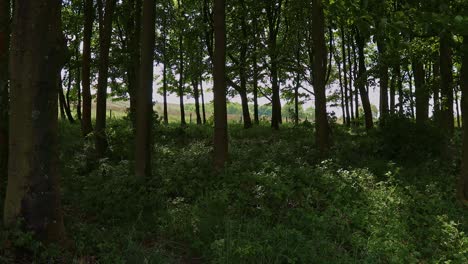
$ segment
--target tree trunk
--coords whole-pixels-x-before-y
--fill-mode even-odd
[[[413,83],[413,75],[409,69],[408,64],[407,66],[408,68],[406,69],[408,76],[409,93],[410,103],[410,108],[411,118],[414,119],[415,119],[415,113],[414,109],[415,105],[414,100]]]
[[[76,105],[77,117],[78,119],[81,123],[82,118],[81,105],[82,107],[81,88],[81,71],[79,66],[77,66],[75,73],[75,87],[77,91],[77,107]],[[80,57],[80,52],[78,47],[75,49],[76,61],[79,61]]]
[[[100,12],[99,25],[99,33],[100,37],[99,42],[99,72],[97,88],[96,122],[95,133],[95,143],[96,153],[98,158],[103,158],[108,147],[108,144],[106,136],[106,114],[107,92],[108,76],[109,54],[112,30],[112,23],[116,0],[106,0],[104,10],[105,8],[105,13],[103,15],[102,0],[98,0]]]
[[[400,60],[395,67],[396,76],[397,80],[398,98],[398,111],[400,115],[403,115],[404,110],[403,109],[404,98],[403,93],[403,86],[401,74],[401,67]]]
[[[315,114],[316,118],[315,122],[316,130],[316,143],[320,152],[323,156],[329,150],[330,144],[330,137],[327,113],[326,104],[326,83],[327,61],[327,49],[325,39],[325,20],[322,0],[312,0],[312,43],[309,43],[314,47],[313,51],[312,64],[313,84],[315,96]]]
[[[206,124],[206,118],[205,103],[204,96],[203,83],[203,79],[201,75],[200,76],[200,89],[202,104],[202,112],[203,120],[203,124]]]
[[[179,37],[179,86],[178,84],[179,99],[180,113],[181,125],[184,126],[186,125],[185,115],[184,100],[184,64],[183,43],[183,33],[181,33]]]
[[[451,39],[451,35],[445,32],[440,39],[440,57],[441,89],[441,127],[443,130],[448,132],[449,136],[453,136],[454,126],[453,96],[453,89],[452,62]]]
[[[378,54],[379,54],[378,60],[378,64],[380,84],[380,119],[385,118],[386,115],[388,115],[388,86],[389,82],[388,65],[385,61],[386,44],[384,38],[381,37],[377,39]]]
[[[458,92],[455,88],[454,94],[455,92],[455,98],[456,114],[457,127],[460,128],[461,126],[460,114],[460,110],[458,109],[460,109],[459,102]]]
[[[432,75],[433,81],[433,88],[432,86],[434,97],[434,108],[433,110],[434,120],[436,124],[440,124],[441,103],[440,100],[440,62],[438,57],[434,62],[432,71],[433,71]]]
[[[226,61],[226,33],[225,10],[225,0],[214,0],[214,26],[215,44],[213,66],[214,90],[213,88],[214,96],[214,168],[216,172],[220,172],[223,168],[228,158],[228,143],[226,94],[226,81],[225,77]]]
[[[135,160],[135,176],[139,178],[151,177],[151,171],[152,135],[152,122],[153,104],[152,99],[153,87],[153,58],[155,42],[155,2],[152,0],[143,0],[142,26],[141,30],[140,55],[139,76],[138,89],[136,92],[137,99],[136,118]]]
[[[423,64],[418,58],[414,58],[412,63],[413,73],[415,81],[415,85],[416,107],[416,123],[422,125],[428,121],[429,103],[429,98],[426,85],[425,84],[425,74]]]
[[[199,99],[200,101],[200,96],[198,86],[199,82],[198,82],[197,78],[193,77],[192,84],[194,92],[195,105],[196,115],[197,124],[199,125],[202,124],[202,120],[200,112],[200,104]]]
[[[65,120],[66,119],[65,108],[65,101],[63,93],[63,85],[61,75],[59,72],[56,77],[56,81],[58,92],[58,97],[60,113],[61,120]]]
[[[359,56],[359,70],[357,80],[357,86],[359,90],[362,102],[363,110],[364,110],[365,124],[366,130],[369,130],[373,128],[373,119],[371,106],[367,89],[366,90],[367,78],[367,72],[365,62],[365,56],[364,52],[365,40],[360,36],[360,32],[358,30],[356,33],[356,39]]]
[[[247,93],[245,89],[240,91],[241,102],[242,106],[242,114],[243,118],[244,128],[247,129],[252,127],[252,123],[251,121],[248,103]]]
[[[56,0],[48,1],[16,1],[13,22],[13,31],[11,45],[11,102],[9,170],[8,184],[4,212],[4,223],[8,226],[13,226],[19,219],[23,220],[25,229],[33,232],[38,239],[47,242],[65,242],[65,235],[60,198],[58,162],[57,82],[57,76],[60,72],[65,47],[61,46],[60,17],[61,1]]]
[[[353,67],[353,73],[355,92],[354,98],[355,102],[354,101],[355,110],[355,114],[356,120],[355,125],[358,126],[360,125],[359,116],[360,116],[359,107],[359,87],[358,68],[358,58],[356,52],[356,47],[355,42],[354,42],[352,37],[351,36],[351,41],[353,54],[353,58],[354,62]]]
[[[347,74],[348,74],[346,62],[347,59],[345,45],[345,37],[344,26],[341,26],[340,30],[341,32],[341,49],[343,60],[343,74],[344,88],[345,100],[346,116],[345,125],[349,127],[351,123],[351,117],[349,107],[348,81]]]
[[[349,71],[349,94],[350,106],[351,118],[351,122],[354,123],[355,121],[354,104],[353,88],[353,80],[354,82],[353,75],[353,66],[351,58],[351,48],[350,50],[351,45],[349,43],[349,39],[348,37],[347,53],[348,57]]]
[[[68,101],[64,94],[62,85],[61,85],[58,87],[59,91],[59,98],[61,106],[62,107],[66,117],[67,118],[69,122],[73,124],[75,122],[73,117],[71,113],[71,110],[67,101]],[[69,92],[71,84],[71,80],[69,80],[67,88],[67,94],[68,96]],[[60,82],[61,84],[63,83],[61,82]]]
[[[460,77],[460,83],[462,94],[461,104],[462,116],[462,125],[463,123],[462,132],[463,137],[462,146],[462,151],[461,170],[458,183],[458,198],[468,207],[468,124],[468,104],[468,35],[465,34],[462,49],[462,63]]]
[[[8,122],[9,116],[8,112],[9,106],[9,89],[8,80],[9,56],[10,22],[10,0],[0,0],[0,183],[7,177],[8,165]]]
[[[84,0],[84,18],[83,41],[82,68],[82,84],[83,110],[82,115],[81,126],[82,134],[85,136],[89,135],[93,130],[91,120],[91,107],[92,103],[91,90],[91,76],[90,72],[91,62],[91,42],[93,22],[93,0]]]
[[[166,17],[167,16],[163,15],[163,45],[163,55],[162,53],[163,59],[163,120],[164,124],[168,124],[168,120],[167,91],[168,86],[167,75],[168,62],[167,55],[167,28]]]
[[[252,79],[253,85],[253,93],[254,113],[254,122],[257,126],[259,124],[259,120],[258,101],[258,68],[257,63],[256,46],[254,47],[253,64],[253,81]]]

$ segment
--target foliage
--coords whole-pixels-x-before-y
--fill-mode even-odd
[[[340,126],[334,127],[334,136],[341,143],[334,147],[331,159],[320,161],[312,136],[313,131],[305,126],[284,129],[272,134],[269,128],[260,126],[246,131],[240,125],[230,125],[231,161],[222,176],[213,176],[210,169],[211,128],[203,126],[157,126],[155,134],[154,163],[153,177],[142,182],[135,179],[129,169],[131,164],[131,122],[115,119],[109,124],[112,155],[90,169],[86,156],[88,150],[86,141],[78,140],[79,127],[61,123],[61,150],[65,222],[76,249],[73,258],[77,261],[94,259],[100,263],[178,263],[182,262],[237,263],[378,263],[465,263],[468,259],[468,229],[465,212],[458,207],[453,193],[456,164],[443,162],[435,132],[417,130],[412,122],[399,118],[386,120],[386,128],[367,136],[357,130],[350,131]],[[15,235],[6,232],[1,236],[2,254],[6,260],[12,255],[8,243],[27,243],[30,252],[40,252],[27,234]],[[51,253],[44,256],[44,260],[61,257]],[[393,135],[399,131],[412,132]],[[414,133],[417,137],[403,136]]]

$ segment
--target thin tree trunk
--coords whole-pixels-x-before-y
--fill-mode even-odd
[[[76,105],[77,117],[80,121],[81,123],[82,118],[82,114],[81,109],[82,105],[81,84],[81,73],[80,66],[77,66],[75,73],[75,85],[77,92],[77,107]],[[80,57],[80,52],[78,46],[75,51],[76,57],[76,61],[79,61]]]
[[[396,79],[395,68],[394,66],[392,70],[393,70],[390,83],[390,112],[392,115],[395,114],[396,105],[395,100],[395,94],[396,94],[395,90],[396,84]]]
[[[226,97],[226,80],[225,76],[226,62],[226,33],[225,10],[225,0],[214,0],[214,26],[215,44],[213,66],[214,90],[214,142],[214,168],[216,172],[220,172],[223,169],[228,158],[228,133]]]
[[[135,156],[135,173],[136,177],[141,178],[150,177],[152,173],[151,168],[152,138],[152,124],[153,104],[152,99],[153,87],[153,58],[155,42],[155,2],[152,0],[143,0],[142,26],[141,30],[140,57],[138,89],[136,92],[137,99],[136,120]]]
[[[409,93],[410,101],[410,108],[411,118],[414,119],[415,119],[415,113],[414,108],[415,104],[414,100],[413,83],[413,75],[409,69],[409,68],[406,69],[408,76]]]
[[[254,122],[257,126],[259,124],[259,120],[258,101],[258,68],[257,63],[256,46],[254,47],[253,64],[253,93],[254,113]]]
[[[348,36],[347,50],[349,69],[349,98],[350,102],[351,120],[353,124],[355,121],[354,104],[353,87],[352,89],[354,80],[353,77],[353,66],[351,58],[351,46],[349,43],[350,41]]]
[[[343,124],[346,124],[346,120],[347,118],[345,108],[345,99],[343,83],[342,73],[341,64],[337,58],[335,58],[336,63],[338,68],[338,77],[340,89],[340,97],[342,114]]]
[[[167,26],[166,15],[163,15],[163,34],[162,32],[163,38],[163,55],[162,53],[163,59],[163,120],[164,124],[168,124],[168,115],[167,96],[167,90],[168,86],[167,75],[167,68],[168,64],[167,53]]]
[[[349,96],[348,91],[349,93],[348,85],[348,81],[347,74],[348,74],[346,62],[347,59],[345,45],[345,37],[344,26],[341,26],[341,51],[343,59],[343,72],[344,90],[345,98],[346,118],[345,123],[348,128],[351,124],[351,118],[349,106]]]
[[[0,183],[7,177],[8,165],[8,131],[9,113],[8,115],[9,107],[9,87],[8,82],[9,56],[10,22],[10,0],[0,0]]]
[[[70,65],[69,63],[68,76],[68,82],[66,95],[65,100],[65,109],[67,118],[69,121],[69,122],[73,124],[75,121],[73,117],[71,112],[70,99],[70,93],[72,84],[71,69]],[[63,94],[63,89],[62,91],[62,96]]]
[[[99,71],[97,93],[96,119],[95,134],[95,145],[97,157],[100,158],[104,157],[108,147],[108,144],[106,136],[106,115],[107,93],[108,76],[109,54],[112,30],[112,23],[116,1],[117,0],[106,0],[105,8],[105,14],[102,14],[103,10],[102,5],[102,0],[97,0],[100,5],[100,16],[99,27],[100,31],[99,50]]]
[[[85,136],[89,135],[93,130],[91,120],[91,107],[92,103],[91,92],[91,73],[90,69],[91,65],[91,42],[93,22],[93,0],[84,0],[84,19],[83,40],[82,68],[81,66],[82,73],[82,85],[83,93],[82,91],[83,101],[83,111],[82,115],[81,126],[82,134]]]
[[[202,104],[202,112],[203,120],[203,124],[206,124],[206,118],[205,103],[204,96],[203,83],[203,79],[201,74],[200,77],[200,89]]]
[[[4,211],[4,223],[8,226],[12,226],[22,218],[25,229],[33,232],[36,238],[44,242],[56,242],[62,245],[66,241],[60,199],[58,153],[57,86],[57,78],[63,65],[65,44],[61,42],[60,15],[61,1],[56,0],[48,1],[16,1],[14,12],[11,48],[11,104],[9,166],[8,172],[9,176]]]
[[[412,64],[414,74],[415,84],[416,108],[416,123],[422,125],[428,121],[429,103],[429,98],[425,81],[425,73],[424,69],[423,64],[418,58],[414,58]]]
[[[359,71],[357,80],[357,84],[360,94],[364,111],[365,123],[366,130],[369,130],[373,128],[373,119],[371,106],[367,89],[366,90],[367,78],[367,72],[365,62],[365,57],[364,51],[365,41],[360,35],[359,31],[357,29],[356,34],[356,39],[359,56]]]
[[[403,115],[403,105],[404,101],[403,90],[403,86],[401,74],[401,66],[400,61],[399,61],[396,66],[396,70],[395,68],[397,81],[398,95],[398,111],[400,115]]]
[[[200,112],[200,104],[199,99],[200,101],[200,96],[198,86],[198,80],[194,77],[193,81],[192,79],[192,84],[194,92],[195,105],[196,115],[197,124],[199,125],[202,124],[202,120]]]
[[[356,51],[356,46],[354,41],[352,37],[351,36],[351,41],[353,54],[353,58],[354,62],[353,67],[353,75],[354,81],[355,93],[354,97],[355,101],[354,105],[355,107],[356,127],[360,125],[359,117],[360,119],[359,104],[359,90],[358,65],[359,67],[358,61],[358,57]]]
[[[65,113],[65,101],[63,91],[63,85],[62,80],[60,72],[56,77],[56,80],[58,92],[58,98],[59,102],[60,114],[61,120],[66,120],[67,117]]]
[[[179,99],[180,113],[181,125],[184,126],[186,125],[185,115],[184,100],[184,64],[183,43],[183,33],[181,33],[179,37],[179,86],[178,84]]]
[[[385,118],[386,115],[388,115],[388,86],[389,82],[388,65],[385,61],[386,46],[385,39],[386,38],[380,37],[377,40],[378,53],[379,55],[378,60],[378,64],[380,84],[380,119]]]
[[[457,127],[460,128],[461,126],[460,112],[459,107],[460,107],[459,104],[458,92],[455,88],[455,99],[456,111]]]
[[[453,90],[452,61],[451,38],[451,34],[446,33],[441,36],[440,41],[440,58],[441,88],[441,127],[443,131],[447,131],[449,136],[453,136],[454,124],[453,97]]]
[[[330,144],[330,136],[327,113],[326,102],[326,84],[327,62],[327,49],[325,39],[325,20],[322,1],[320,0],[312,0],[312,22],[314,26],[312,29],[312,43],[309,43],[314,46],[312,60],[313,66],[312,70],[314,91],[315,95],[316,137],[316,143],[320,152],[324,155],[329,150]]]
[[[434,62],[432,70],[433,70],[432,76],[433,80],[433,88],[432,86],[434,97],[434,108],[433,110],[434,120],[436,124],[440,124],[441,107],[440,96],[440,85],[441,87],[440,80],[440,61],[438,57]]]
[[[460,77],[460,83],[462,94],[461,102],[462,118],[462,133],[463,137],[462,146],[462,151],[461,170],[458,183],[457,190],[459,200],[468,207],[468,124],[468,104],[468,35],[466,35],[462,38],[464,39],[462,49],[462,63]]]

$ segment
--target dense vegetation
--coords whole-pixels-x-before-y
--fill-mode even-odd
[[[264,125],[246,131],[239,125],[232,125],[230,130],[231,162],[226,171],[219,175],[212,175],[210,161],[205,157],[210,156],[212,132],[211,127],[191,125],[183,129],[176,125],[157,125],[153,163],[157,165],[152,178],[143,183],[131,176],[132,144],[131,123],[127,120],[112,120],[109,124],[109,140],[111,152],[108,159],[98,162],[87,157],[91,142],[80,139],[79,126],[62,123],[60,127],[64,216],[67,229],[76,247],[74,253],[60,257],[70,263],[71,259],[103,263],[150,263],[336,263],[466,263],[468,256],[468,245],[466,213],[457,203],[453,190],[459,162],[447,163],[441,156],[440,133],[432,129],[411,134],[398,131],[415,131],[415,124],[406,120],[392,120],[395,130],[378,130],[367,136],[362,128],[350,130],[337,125],[333,130],[334,139],[341,143],[333,147],[331,158],[322,161],[311,136],[313,129],[308,125],[286,128],[274,133]],[[27,234],[13,230],[2,235],[2,260],[7,262],[13,258],[16,246],[37,260],[45,261],[58,255],[51,249],[45,250]]]
[[[0,205],[0,263],[462,263],[468,263],[468,69],[468,0],[178,0],[166,1],[144,0],[0,0]]]

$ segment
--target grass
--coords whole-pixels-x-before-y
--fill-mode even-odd
[[[24,243],[35,255],[38,262],[56,258],[93,263],[468,263],[468,225],[466,211],[458,205],[454,195],[454,184],[459,166],[458,154],[449,162],[444,155],[436,130],[417,131],[412,123],[396,119],[386,130],[377,130],[369,135],[358,129],[349,130],[335,125],[333,132],[335,144],[329,159],[320,159],[315,147],[312,128],[307,125],[292,127],[287,125],[277,132],[263,125],[247,130],[236,124],[230,125],[230,161],[225,171],[219,176],[211,173],[212,127],[191,125],[183,129],[175,124],[155,126],[155,145],[153,153],[153,177],[141,182],[134,179],[132,171],[133,141],[129,121],[113,118],[109,123],[108,133],[111,150],[107,159],[98,161],[89,159],[93,142],[80,139],[79,126],[61,123],[61,146],[63,201],[66,229],[76,245],[75,252],[64,255],[48,250],[40,256],[30,240]],[[10,251],[3,249],[4,259],[14,258]],[[456,136],[454,146],[460,144]]]

